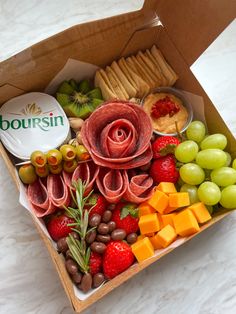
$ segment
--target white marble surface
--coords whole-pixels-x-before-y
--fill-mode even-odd
[[[225,219],[139,274],[92,306],[86,313],[143,314],[150,313],[169,314],[236,314],[236,212]],[[18,195],[16,190],[2,160],[0,160],[0,314],[72,314],[73,312],[46,250],[38,235],[27,211],[18,204]],[[34,0],[0,0],[0,56],[1,60],[42,39],[76,23],[118,13],[140,7],[142,1],[106,0],[108,1],[44,0],[40,1]],[[236,116],[235,111],[234,91],[236,84],[235,70],[236,50],[236,23],[234,23],[218,42],[205,52],[204,56],[194,65],[194,70],[235,135]]]

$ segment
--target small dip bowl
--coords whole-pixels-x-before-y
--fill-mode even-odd
[[[191,122],[193,118],[193,112],[191,104],[188,102],[181,91],[177,89],[169,87],[162,87],[151,90],[144,98],[143,98],[140,105],[144,107],[145,102],[148,96],[155,94],[161,93],[170,94],[174,96],[180,100],[187,111],[188,115],[186,121],[182,127],[182,128],[175,132],[171,133],[167,133],[159,131],[153,128],[153,132],[158,135],[163,136],[167,136],[165,135],[171,136],[175,136],[179,133],[183,133],[187,128]],[[152,121],[153,121],[153,119],[149,113],[148,111],[148,113]],[[160,120],[162,118],[161,116]],[[144,110],[147,112],[145,109]]]

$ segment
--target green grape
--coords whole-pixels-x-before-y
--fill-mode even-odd
[[[190,162],[194,160],[197,154],[199,149],[197,144],[194,141],[188,140],[181,143],[176,147],[175,152],[175,156],[177,160],[181,162],[186,163]]]
[[[206,181],[199,186],[198,191],[198,196],[200,200],[201,201],[206,205],[213,205],[217,204],[220,200],[221,196],[221,192],[219,188],[216,184],[212,182]]]
[[[198,120],[191,122],[186,131],[187,138],[196,142],[199,143],[204,139],[206,130],[205,127],[205,126],[201,121],[197,121]]]
[[[235,184],[236,182],[236,170],[230,167],[221,167],[223,168],[218,168],[213,170],[211,173],[211,181],[221,187],[224,187]]]
[[[212,148],[224,150],[227,144],[227,138],[222,134],[212,134],[205,138],[200,144],[201,149],[203,150]]]
[[[206,149],[197,153],[196,159],[196,163],[202,168],[209,169],[213,169],[222,167],[225,165],[227,158],[227,156],[225,152],[219,149]]]
[[[180,190],[180,192],[188,192],[190,201],[190,204],[193,204],[199,202],[199,200],[197,192],[197,187],[193,185],[188,184],[184,184],[184,186],[183,184]]]
[[[229,167],[231,163],[232,159],[231,155],[227,152],[224,153],[227,155],[227,159],[225,165],[223,166],[228,167]],[[236,167],[236,164],[235,165]]]
[[[236,170],[236,159],[234,159],[232,163],[232,168]]]
[[[204,181],[205,177],[205,173],[203,169],[196,164],[192,163],[187,163],[180,168],[179,173],[182,180],[186,183],[192,185],[198,185],[202,183]]]
[[[220,204],[227,209],[231,209],[236,208],[236,185],[231,185],[226,187],[222,190],[221,195]]]

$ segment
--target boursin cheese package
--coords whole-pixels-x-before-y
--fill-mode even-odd
[[[0,137],[2,142],[9,152],[18,158],[24,160],[28,160],[32,152],[36,150],[40,150],[44,152],[59,146],[69,139],[70,135],[70,128],[68,120],[63,110],[55,98],[47,94],[36,92],[32,92],[14,98],[6,102],[0,109]]]

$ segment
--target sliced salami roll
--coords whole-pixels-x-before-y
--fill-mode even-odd
[[[64,208],[64,206],[68,206],[70,203],[71,198],[69,189],[65,182],[64,181],[62,176],[57,174],[49,174],[47,178],[47,189],[49,198],[53,204],[57,207],[62,208]]]
[[[147,174],[138,174],[136,175],[125,172],[126,179],[129,183],[123,197],[124,197],[124,199],[130,202],[137,203],[141,203],[145,201],[151,197],[153,192],[154,187],[153,184],[153,179]]]
[[[90,117],[84,122],[81,132],[83,143],[89,152],[94,162],[98,165],[114,169],[129,169],[141,166],[150,161],[152,157],[152,151],[150,145],[150,141],[152,134],[152,126],[150,118],[144,111],[141,106],[129,102],[113,101],[104,104],[94,111]]]
[[[27,195],[32,208],[34,212],[37,217],[42,217],[48,215],[52,213],[56,210],[56,206],[53,204],[49,198],[47,189],[40,179],[29,185],[27,189]]]
[[[117,203],[123,196],[126,190],[128,185],[127,176],[124,175],[124,171],[117,170],[105,168],[101,168],[98,176],[96,180],[97,186],[100,192],[106,199],[109,203]]]
[[[99,172],[99,166],[95,165],[93,161],[89,161],[89,162],[79,164],[73,173],[74,174],[69,174],[64,171],[63,172],[63,177],[66,184],[68,186],[73,190],[75,190],[74,185],[73,187],[73,182],[75,182],[80,178],[83,182],[87,182],[87,187],[84,194],[88,194],[93,188],[94,184]]]

